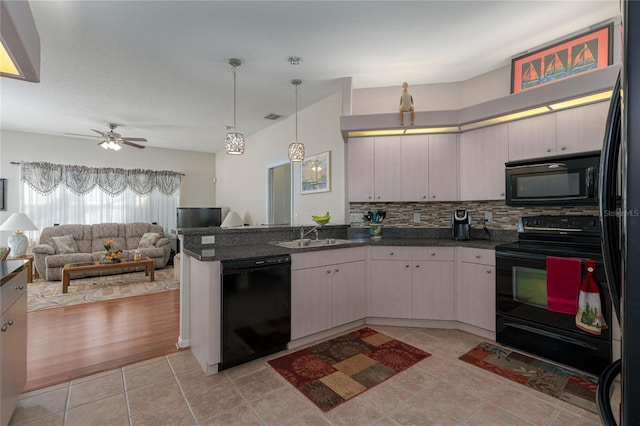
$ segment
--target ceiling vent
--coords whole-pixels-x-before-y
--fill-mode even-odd
[[[282,115],[277,114],[273,113],[269,113],[263,118],[270,120],[276,120],[282,117]]]

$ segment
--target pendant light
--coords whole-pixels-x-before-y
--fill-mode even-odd
[[[305,151],[304,144],[298,142],[298,86],[303,82],[299,79],[295,79],[290,81],[295,87],[295,141],[289,145],[288,151],[288,155],[291,162],[300,162],[304,160],[305,155]]]
[[[233,98],[234,112],[233,127],[227,134],[225,140],[225,150],[227,154],[236,155],[244,154],[245,144],[244,134],[237,132],[236,123],[236,67],[241,66],[241,61],[236,58],[232,58],[227,61],[232,66],[233,78]]]

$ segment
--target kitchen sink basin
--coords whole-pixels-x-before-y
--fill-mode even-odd
[[[316,240],[312,239],[299,239],[288,241],[272,242],[271,244],[287,248],[301,248],[316,247],[333,246],[346,244],[350,244],[354,243],[354,241],[343,239],[336,239],[331,238],[327,239],[320,239]]]

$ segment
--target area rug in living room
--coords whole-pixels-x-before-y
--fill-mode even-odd
[[[145,276],[144,272],[136,272],[78,279],[71,280],[67,293],[63,295],[61,281],[50,281],[36,280],[28,285],[28,312],[40,310],[55,308],[80,304],[168,291],[179,290],[179,279],[174,278],[174,268],[163,268],[155,271],[155,282],[149,282],[149,278]]]
[[[592,412],[597,413],[595,398],[596,389],[598,381],[597,377],[572,369],[554,364],[499,346],[484,342],[458,358],[459,359],[554,397]]]
[[[288,381],[321,409],[327,411],[379,384],[431,355],[428,353],[366,327],[269,361],[270,365]]]

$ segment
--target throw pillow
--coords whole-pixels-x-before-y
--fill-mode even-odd
[[[66,235],[64,236],[56,236],[52,237],[54,242],[57,247],[57,252],[61,254],[65,254],[76,253],[78,252],[78,247],[76,241],[72,235]]]
[[[146,233],[141,237],[138,248],[146,248],[155,247],[155,245],[160,238],[161,238],[159,233]]]

